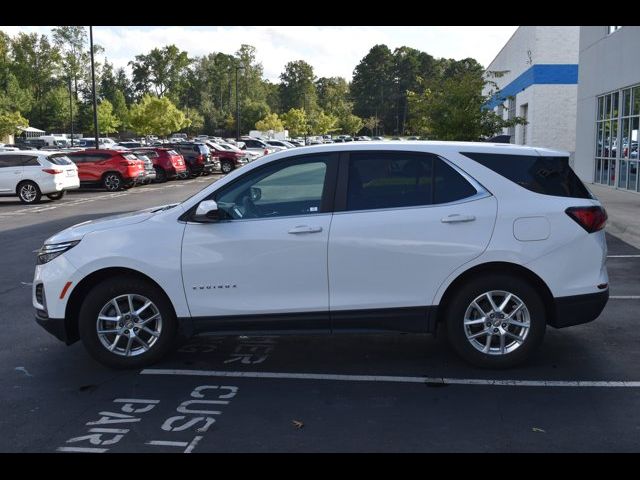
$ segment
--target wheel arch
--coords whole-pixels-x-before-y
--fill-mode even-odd
[[[507,262],[489,262],[477,265],[459,274],[447,287],[438,305],[437,312],[437,322],[439,323],[443,321],[450,303],[455,293],[461,285],[472,279],[491,273],[497,273],[514,275],[524,279],[529,283],[538,291],[542,298],[548,323],[553,323],[555,319],[554,297],[546,283],[534,272],[518,264]]]
[[[165,298],[173,310],[173,314],[177,316],[173,303],[162,287],[152,278],[140,271],[124,267],[109,267],[97,270],[84,277],[76,286],[71,293],[65,309],[65,324],[67,335],[67,344],[71,344],[80,339],[78,321],[79,323],[79,314],[82,302],[88,292],[96,285],[106,279],[116,276],[125,276],[134,277],[148,282],[157,288]]]
[[[41,190],[37,182],[28,178],[24,179],[21,179],[17,184],[15,190],[15,194],[18,195],[19,195],[19,190],[21,186],[22,185],[26,183],[31,183],[35,185],[38,189],[39,190]]]

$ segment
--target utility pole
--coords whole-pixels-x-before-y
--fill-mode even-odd
[[[95,148],[99,148],[99,134],[98,129],[97,106],[96,94],[95,75],[94,54],[93,43],[92,26],[90,26],[90,45],[91,67],[92,85],[93,107],[94,124],[95,144]]]
[[[240,141],[240,111],[239,101],[238,78],[238,70],[242,68],[237,62],[235,68],[235,75],[236,97],[236,141]]]
[[[306,93],[307,92],[303,93],[303,102],[304,122],[304,139],[305,147],[307,144],[307,126],[306,107]]]
[[[71,143],[71,147],[75,146],[74,145],[74,137],[73,116],[72,94],[71,76],[70,75],[68,79],[69,97],[70,121]]]

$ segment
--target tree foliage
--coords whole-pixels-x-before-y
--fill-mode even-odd
[[[113,111],[113,106],[110,101],[105,99],[99,104],[97,109],[98,127],[100,134],[110,134],[116,132],[121,123]]]
[[[12,112],[7,111],[3,112],[0,112],[0,139],[5,136],[10,135],[14,135],[19,133],[18,127],[29,127],[29,122],[18,112]]]
[[[315,77],[312,66],[303,60],[298,60],[287,63],[284,71],[280,76],[281,81],[280,88],[280,105],[282,109],[287,110],[294,108],[301,108],[307,111],[313,111],[316,107],[316,94]]]
[[[284,125],[282,121],[276,113],[270,113],[260,120],[255,124],[255,128],[260,131],[274,131],[278,132],[284,130]]]
[[[153,134],[165,136],[189,126],[190,122],[182,112],[166,97],[157,97],[145,94],[140,101],[132,105],[129,112],[129,125],[138,135],[148,135]]]
[[[364,124],[361,118],[353,114],[349,114],[339,119],[339,127],[343,133],[351,135],[355,135],[362,129]]]
[[[289,132],[290,136],[296,137],[304,135],[308,133],[307,117],[305,111],[302,109],[293,108],[280,116],[283,122],[285,127]]]
[[[179,94],[179,85],[181,80],[191,62],[186,51],[180,51],[177,46],[172,44],[161,48],[154,48],[147,54],[136,55],[135,60],[128,62],[132,69],[133,81],[137,92],[142,93],[149,93],[153,92],[156,96],[161,97],[168,93]]]

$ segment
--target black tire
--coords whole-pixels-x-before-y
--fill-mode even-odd
[[[40,202],[42,194],[38,186],[35,182],[31,181],[22,181],[17,187],[16,192],[22,204],[36,204]]]
[[[166,182],[168,178],[166,172],[163,168],[159,167],[155,167],[156,175],[155,183],[162,183]]]
[[[226,160],[221,162],[221,169],[222,173],[227,174],[233,171],[234,167],[233,163],[230,161]]]
[[[80,337],[85,347],[91,356],[99,362],[108,367],[119,369],[135,369],[150,365],[158,361],[170,351],[175,343],[177,328],[177,321],[173,309],[165,295],[154,285],[142,279],[130,276],[118,276],[106,280],[93,287],[86,296],[80,309],[79,316],[79,329]],[[135,356],[124,356],[111,352],[102,343],[97,332],[97,319],[102,308],[112,299],[125,294],[142,295],[151,301],[158,308],[162,321],[162,326],[159,336],[153,345],[145,352]]]
[[[47,197],[52,200],[59,200],[63,198],[65,196],[66,192],[65,190],[56,193],[48,194],[47,193]]]
[[[506,274],[490,273],[472,279],[461,286],[451,299],[445,314],[447,334],[451,346],[464,360],[478,367],[500,369],[513,367],[527,360],[540,345],[544,337],[546,326],[546,316],[544,304],[536,289],[527,281],[519,277]],[[484,353],[474,346],[465,332],[464,320],[467,309],[477,297],[491,291],[504,291],[513,294],[523,302],[529,315],[529,329],[522,342],[518,342],[513,351],[499,354]],[[483,328],[495,333],[492,340],[488,340],[486,335],[479,337],[478,343],[489,341],[489,348],[500,349],[500,334],[505,328],[519,336],[524,332],[520,327],[505,323],[497,315],[493,320],[487,317],[487,322],[497,322],[489,328],[489,323],[481,322],[482,324],[466,327],[476,329],[470,334],[475,334]],[[508,313],[515,308],[516,303],[510,303],[505,309]],[[506,342],[514,343],[515,339],[508,334],[504,336]],[[490,307],[480,305],[483,310],[490,310]],[[479,302],[485,302],[484,296]]]
[[[106,190],[111,192],[115,192],[120,190],[124,187],[124,182],[120,174],[116,172],[107,172],[103,177],[103,185]]]

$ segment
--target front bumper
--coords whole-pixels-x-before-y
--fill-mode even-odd
[[[587,323],[593,321],[600,315],[607,303],[609,298],[609,289],[601,292],[563,297],[558,297],[554,299],[555,316],[549,320],[549,324],[556,328],[562,328]]]
[[[45,312],[41,310],[36,310],[35,320],[41,326],[48,332],[63,342],[68,345],[75,343],[69,337],[66,326],[65,318],[49,318]]]

